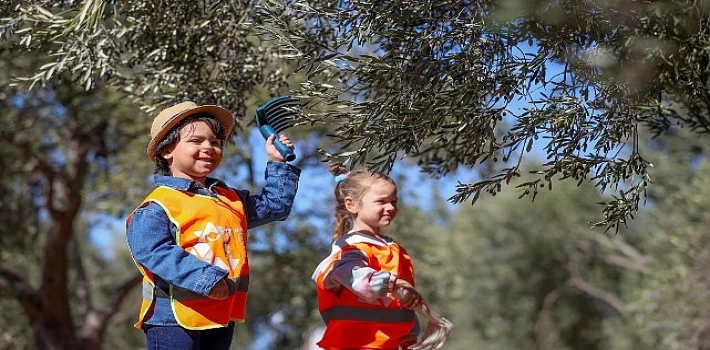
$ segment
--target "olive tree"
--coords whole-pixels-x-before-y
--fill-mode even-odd
[[[440,176],[460,167],[489,170],[477,182],[459,184],[453,202],[476,201],[482,192],[496,194],[515,177],[519,177],[522,161],[533,151],[542,151],[546,160],[533,172],[537,176],[516,186],[523,196],[535,197],[542,188],[552,189],[553,182],[560,179],[593,183],[600,191],[612,195],[603,202],[603,217],[594,224],[611,228],[632,218],[651,183],[651,165],[638,147],[644,134],[659,135],[675,124],[704,134],[710,127],[710,49],[710,2],[705,0],[617,1],[552,0],[379,1],[363,0],[341,1],[297,0],[284,2],[268,1],[261,7],[268,23],[258,26],[281,47],[283,55],[298,61],[311,80],[305,81],[298,93],[313,98],[310,121],[335,124],[334,138],[342,145],[340,152],[325,155],[343,158],[387,170],[401,157],[415,159],[424,171]]]

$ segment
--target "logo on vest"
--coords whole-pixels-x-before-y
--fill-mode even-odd
[[[239,265],[240,259],[234,258],[230,242],[234,233],[239,236],[244,232],[241,228],[233,229],[216,225],[209,221],[202,231],[194,231],[192,234],[198,239],[198,243],[185,249],[199,259],[229,271],[235,271]],[[244,240],[240,237],[239,241],[242,242]]]

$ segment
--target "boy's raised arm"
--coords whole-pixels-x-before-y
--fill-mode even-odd
[[[246,211],[248,228],[252,228],[267,224],[274,221],[283,221],[289,216],[298,187],[298,182],[301,170],[295,166],[282,162],[268,162],[265,173],[266,183],[262,189],[261,193],[257,195],[253,195],[246,191],[237,191],[242,199],[246,200]]]

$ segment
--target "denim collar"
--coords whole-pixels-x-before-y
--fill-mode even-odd
[[[161,175],[153,175],[153,180],[157,186],[164,186],[172,188],[183,191],[196,191],[201,188],[205,188],[198,182],[192,180],[170,176]],[[222,181],[218,179],[208,177],[205,181],[208,189],[215,187],[220,187],[227,188],[226,184]]]

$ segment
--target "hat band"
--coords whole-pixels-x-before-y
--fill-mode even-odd
[[[163,123],[162,127],[164,127],[173,120],[180,115],[185,112],[191,110],[189,109],[185,109],[181,111],[176,113],[166,121]]]

